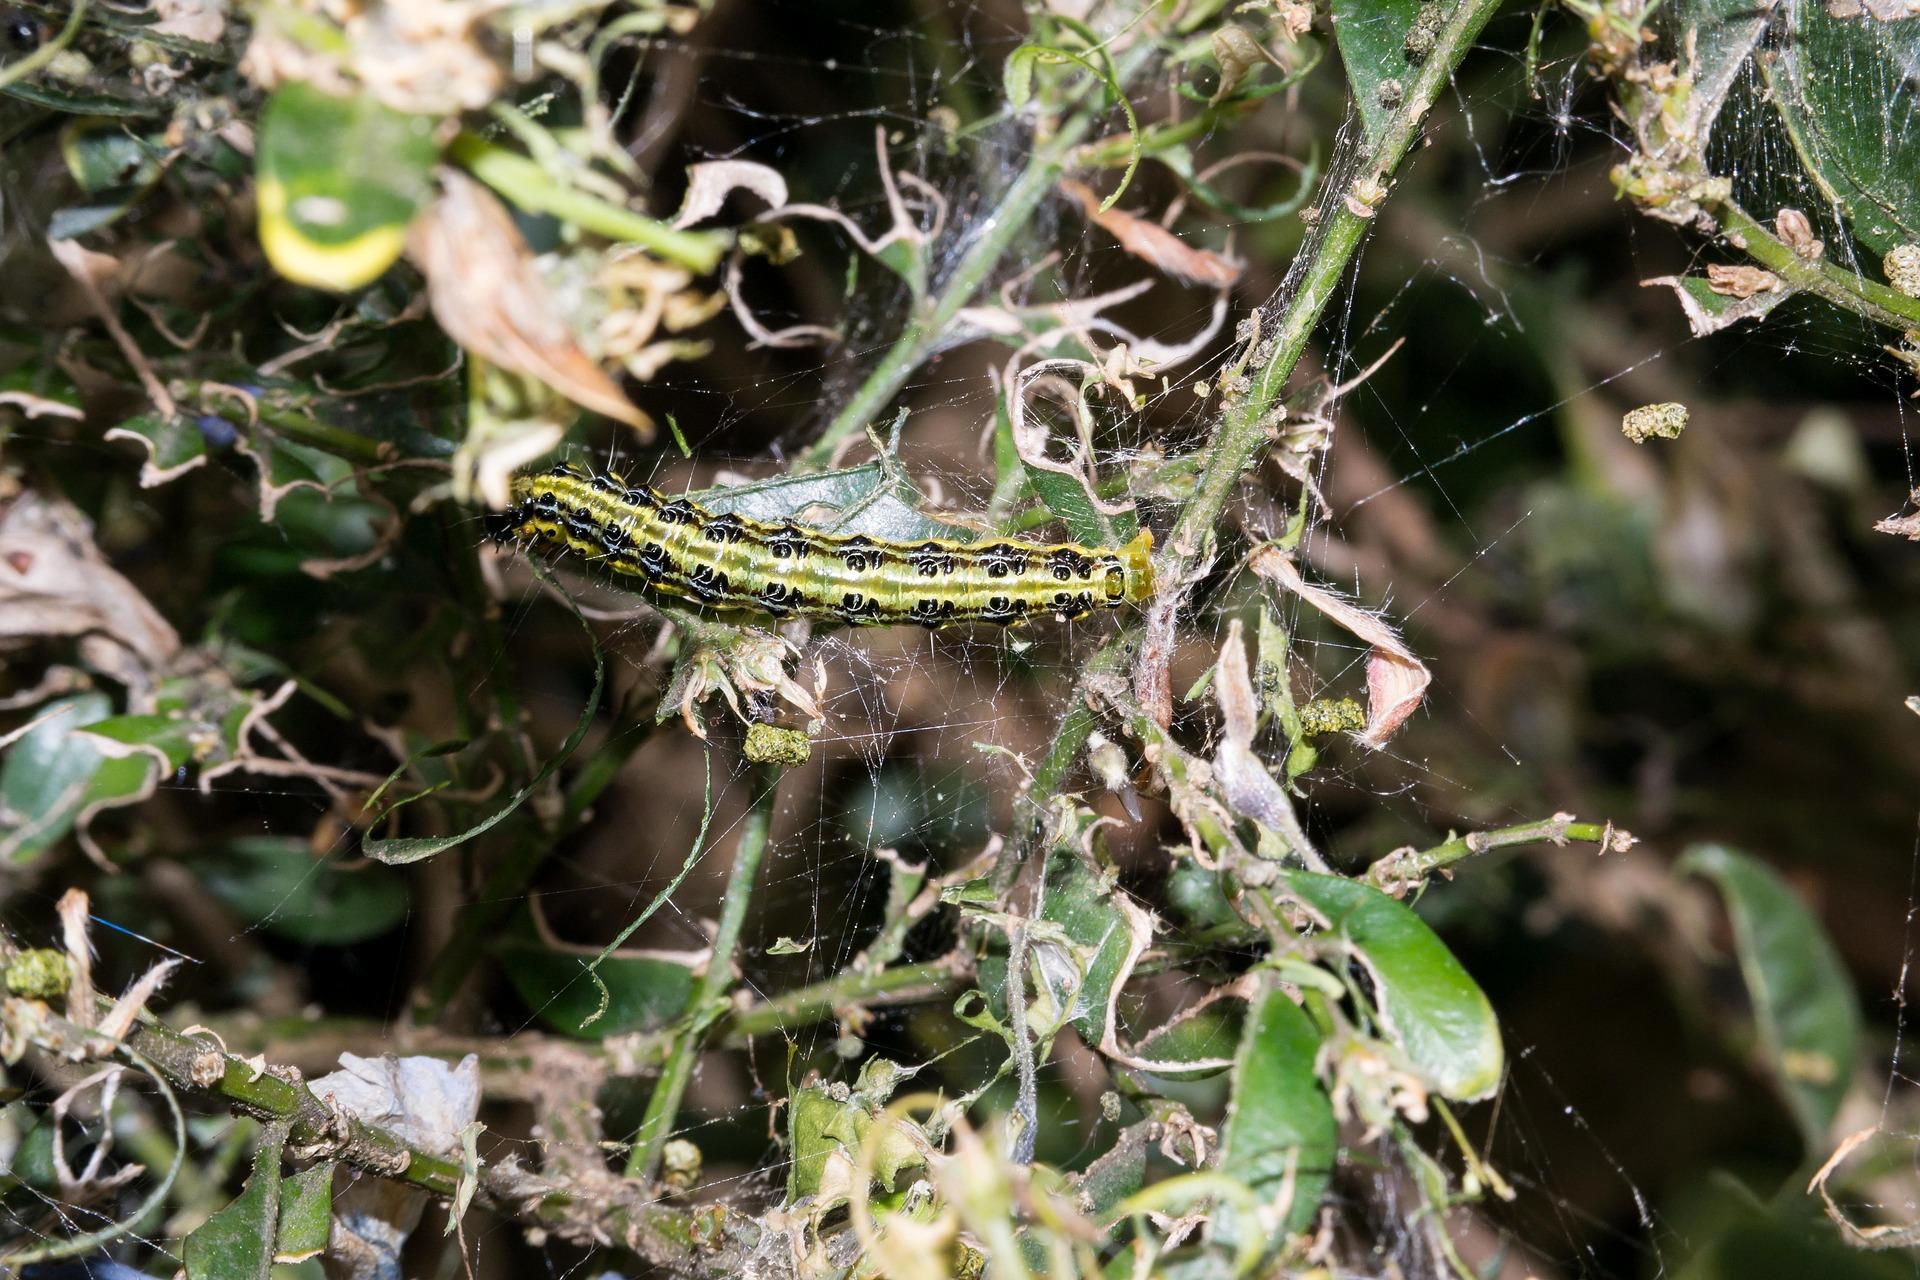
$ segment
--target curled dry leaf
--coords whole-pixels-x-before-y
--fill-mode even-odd
[[[501,368],[539,380],[584,407],[632,426],[647,441],[654,437],[653,421],[627,400],[613,380],[583,349],[534,266],[532,256],[507,211],[485,187],[455,170],[442,172],[442,195],[411,225],[407,252],[428,278],[432,312],[442,328],[469,352]]]
[[[1386,622],[1324,589],[1307,583],[1291,559],[1276,547],[1266,544],[1255,551],[1249,562],[1254,572],[1297,596],[1369,644],[1367,725],[1357,739],[1370,748],[1380,750],[1421,704],[1432,675]]]
[[[1920,489],[1916,489],[1909,494],[1909,504],[1914,510],[1904,514],[1886,517],[1876,523],[1874,527],[1876,531],[1895,536],[1902,536],[1915,541],[1920,541]]]
[[[1213,759],[1214,779],[1228,808],[1279,836],[1288,850],[1316,870],[1328,869],[1310,842],[1284,789],[1252,749],[1260,704],[1252,684],[1241,622],[1234,618],[1220,651],[1212,687],[1222,714],[1222,734]]]
[[[1188,282],[1223,289],[1235,284],[1241,273],[1242,265],[1214,252],[1193,247],[1165,227],[1119,209],[1100,210],[1100,198],[1084,184],[1070,179],[1060,182],[1062,192],[1080,204],[1090,222],[1112,235],[1124,250],[1166,274]]]
[[[728,194],[735,189],[744,189],[760,197],[774,210],[782,209],[788,201],[788,187],[783,175],[766,165],[742,160],[726,160],[695,164],[688,169],[689,184],[681,206],[672,223],[675,228],[687,228],[719,212]]]
[[[134,586],[114,570],[93,544],[91,523],[68,502],[28,490],[0,507],[0,639],[57,636],[80,636],[89,662],[136,688],[150,683],[147,673],[171,659],[181,646],[177,633]]]

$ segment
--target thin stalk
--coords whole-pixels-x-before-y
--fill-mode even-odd
[[[1794,289],[1813,294],[1882,325],[1901,330],[1920,328],[1920,298],[1910,298],[1823,258],[1803,258],[1730,198],[1717,203],[1724,236]]]
[[[732,241],[730,233],[681,230],[568,186],[535,161],[469,132],[463,132],[449,146],[447,155],[524,211],[548,213],[583,229],[614,240],[637,244],[664,259],[704,275],[713,272]]]
[[[660,1079],[651,1096],[625,1166],[626,1175],[648,1185],[653,1180],[709,1029],[728,1012],[727,992],[733,977],[733,964],[759,870],[766,851],[780,773],[778,766],[764,766],[754,774],[761,791],[747,816],[723,898],[721,914],[710,956],[690,1003],[692,1013],[678,1033]]]
[[[1565,844],[1571,841],[1599,845],[1601,853],[1624,850],[1636,842],[1633,836],[1609,823],[1576,822],[1570,815],[1559,814],[1549,819],[1458,836],[1423,851],[1410,850],[1383,858],[1368,869],[1367,878],[1378,885],[1402,887],[1416,883],[1469,858],[1498,849],[1537,843]]]
[[[942,994],[957,985],[958,977],[953,967],[947,963],[908,964],[875,972],[850,972],[778,995],[733,1016],[725,1027],[729,1041],[743,1041],[754,1036],[790,1031],[833,1015],[839,1009],[878,1003],[903,1003]]]

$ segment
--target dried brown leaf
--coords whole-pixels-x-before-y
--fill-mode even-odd
[[[1100,211],[1100,198],[1083,183],[1069,179],[1060,182],[1061,191],[1081,205],[1089,221],[1113,236],[1127,252],[1168,275],[1192,283],[1223,289],[1237,282],[1243,266],[1213,251],[1195,248],[1164,227],[1118,208]]]
[[[408,254],[428,278],[432,311],[440,326],[465,349],[502,369],[535,378],[582,406],[628,424],[650,442],[655,432],[651,419],[627,400],[613,380],[584,350],[534,266],[532,255],[504,207],[486,188],[455,170],[442,173],[442,195],[409,228]]]
[[[65,501],[27,490],[0,508],[0,639],[53,636],[95,637],[110,643],[110,648],[96,644],[90,658],[106,657],[105,670],[140,687],[148,683],[145,673],[169,660],[180,649],[177,633],[134,586],[114,570],[93,543],[91,525],[79,511]]]
[[[1254,572],[1296,595],[1371,646],[1368,662],[1368,720],[1358,739],[1371,749],[1380,750],[1421,704],[1432,675],[1386,622],[1324,589],[1307,583],[1291,559],[1277,548],[1269,545],[1257,549],[1249,563]]]

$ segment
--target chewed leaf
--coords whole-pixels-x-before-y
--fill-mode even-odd
[[[1248,1009],[1248,1001],[1237,985],[1216,991],[1141,1038],[1131,1051],[1133,1056],[1150,1064],[1148,1075],[1162,1079],[1180,1081],[1204,1079],[1218,1074],[1230,1064],[1241,1042]]]
[[[99,773],[107,760],[92,742],[76,732],[79,727],[106,718],[112,706],[104,693],[85,692],[42,706],[22,735],[11,742],[0,765],[0,812],[4,812],[7,830],[0,837],[0,864],[16,865],[28,863],[67,834],[80,811],[94,795]]]
[[[1486,996],[1433,930],[1404,904],[1374,888],[1342,877],[1288,870],[1280,875],[1290,894],[1314,915],[1327,933],[1339,939],[1370,972],[1383,1028],[1436,1091],[1453,1099],[1475,1099],[1489,1096],[1500,1082],[1505,1063],[1498,1025]]]
[[[802,519],[835,532],[858,533],[902,542],[936,538],[965,542],[978,541],[981,532],[925,514],[918,508],[925,498],[886,463],[872,462],[838,471],[783,476],[738,486],[725,486],[691,493],[687,496],[714,514],[735,514],[763,521]]]
[[[296,80],[278,89],[263,114],[258,143],[258,201],[261,242],[276,270],[295,282],[338,291],[357,289],[379,276],[400,256],[408,224],[431,195],[431,170],[439,154],[430,117],[405,115],[382,104],[370,92],[338,97]]]
[[[1856,993],[1830,938],[1810,909],[1775,872],[1755,860],[1723,846],[1696,846],[1681,861],[1679,869],[1708,877],[1720,891],[1732,921],[1741,971],[1750,997],[1763,1054],[1789,1102],[1810,1150],[1823,1148],[1852,1076],[1860,1048],[1861,1016]]]
[[[207,462],[207,437],[197,423],[182,416],[167,417],[149,412],[135,416],[108,430],[105,434],[107,440],[130,440],[144,448],[147,455],[141,466],[140,483],[143,488],[155,487],[170,482]]]
[[[1233,1099],[1222,1134],[1221,1171],[1252,1188],[1262,1201],[1283,1210],[1286,1231],[1304,1230],[1316,1216],[1333,1167],[1338,1132],[1332,1106],[1314,1068],[1322,1038],[1310,1018],[1278,984],[1271,981],[1255,998],[1235,1056]],[[1230,1230],[1236,1234],[1256,1229],[1234,1218]]]
[[[1672,289],[1679,301],[1694,336],[1707,336],[1745,320],[1759,320],[1792,294],[1787,288],[1766,289],[1740,296],[1715,290],[1708,278],[1697,276],[1667,276],[1648,279],[1642,282],[1646,287],[1663,286]]]

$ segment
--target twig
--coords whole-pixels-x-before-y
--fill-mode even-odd
[[[1920,327],[1920,299],[1908,297],[1822,258],[1804,258],[1744,210],[1738,203],[1729,197],[1715,202],[1725,238],[1782,279],[1792,289],[1813,294],[1833,304],[1882,325],[1903,330]]]
[[[1375,205],[1359,198],[1354,187],[1336,190],[1330,178],[1314,219],[1324,233],[1304,246],[1286,285],[1269,306],[1279,305],[1280,316],[1263,363],[1246,392],[1229,407],[1204,449],[1198,486],[1181,511],[1165,552],[1156,565],[1156,577],[1163,583],[1181,582],[1204,555],[1213,531],[1240,477],[1258,460],[1267,443],[1267,420],[1342,275],[1346,272],[1370,227]],[[1431,53],[1377,146],[1349,168],[1335,163],[1329,172],[1365,174],[1365,193],[1377,203],[1418,136],[1422,123],[1478,33],[1499,6],[1499,0],[1470,0],[1451,11]],[[1045,757],[1050,766],[1075,761],[1095,723],[1092,714],[1078,714],[1081,699],[1075,698],[1075,713],[1064,716]],[[1113,637],[1101,657],[1133,647],[1141,625],[1134,621]],[[996,870],[996,884],[1008,884],[1017,870],[1024,842]],[[1028,794],[1042,805],[1058,785],[1058,776],[1039,777]]]
[[[727,1011],[727,991],[733,980],[733,963],[757,877],[766,850],[780,773],[777,766],[764,766],[753,775],[762,791],[746,817],[725,892],[711,955],[690,1002],[690,1014],[677,1035],[662,1075],[654,1089],[624,1169],[628,1177],[651,1184],[708,1031]]]
[[[1427,850],[1400,849],[1369,866],[1366,878],[1380,888],[1399,893],[1431,876],[1471,857],[1498,849],[1543,842],[1562,845],[1572,841],[1600,845],[1600,853],[1623,852],[1637,842],[1635,837],[1610,823],[1577,822],[1571,814],[1559,813],[1548,819],[1454,837]]]
[[[449,146],[447,154],[522,210],[548,213],[583,229],[617,241],[637,244],[666,260],[702,274],[713,272],[733,237],[723,232],[681,230],[570,187],[534,161],[471,133],[461,133]]]

